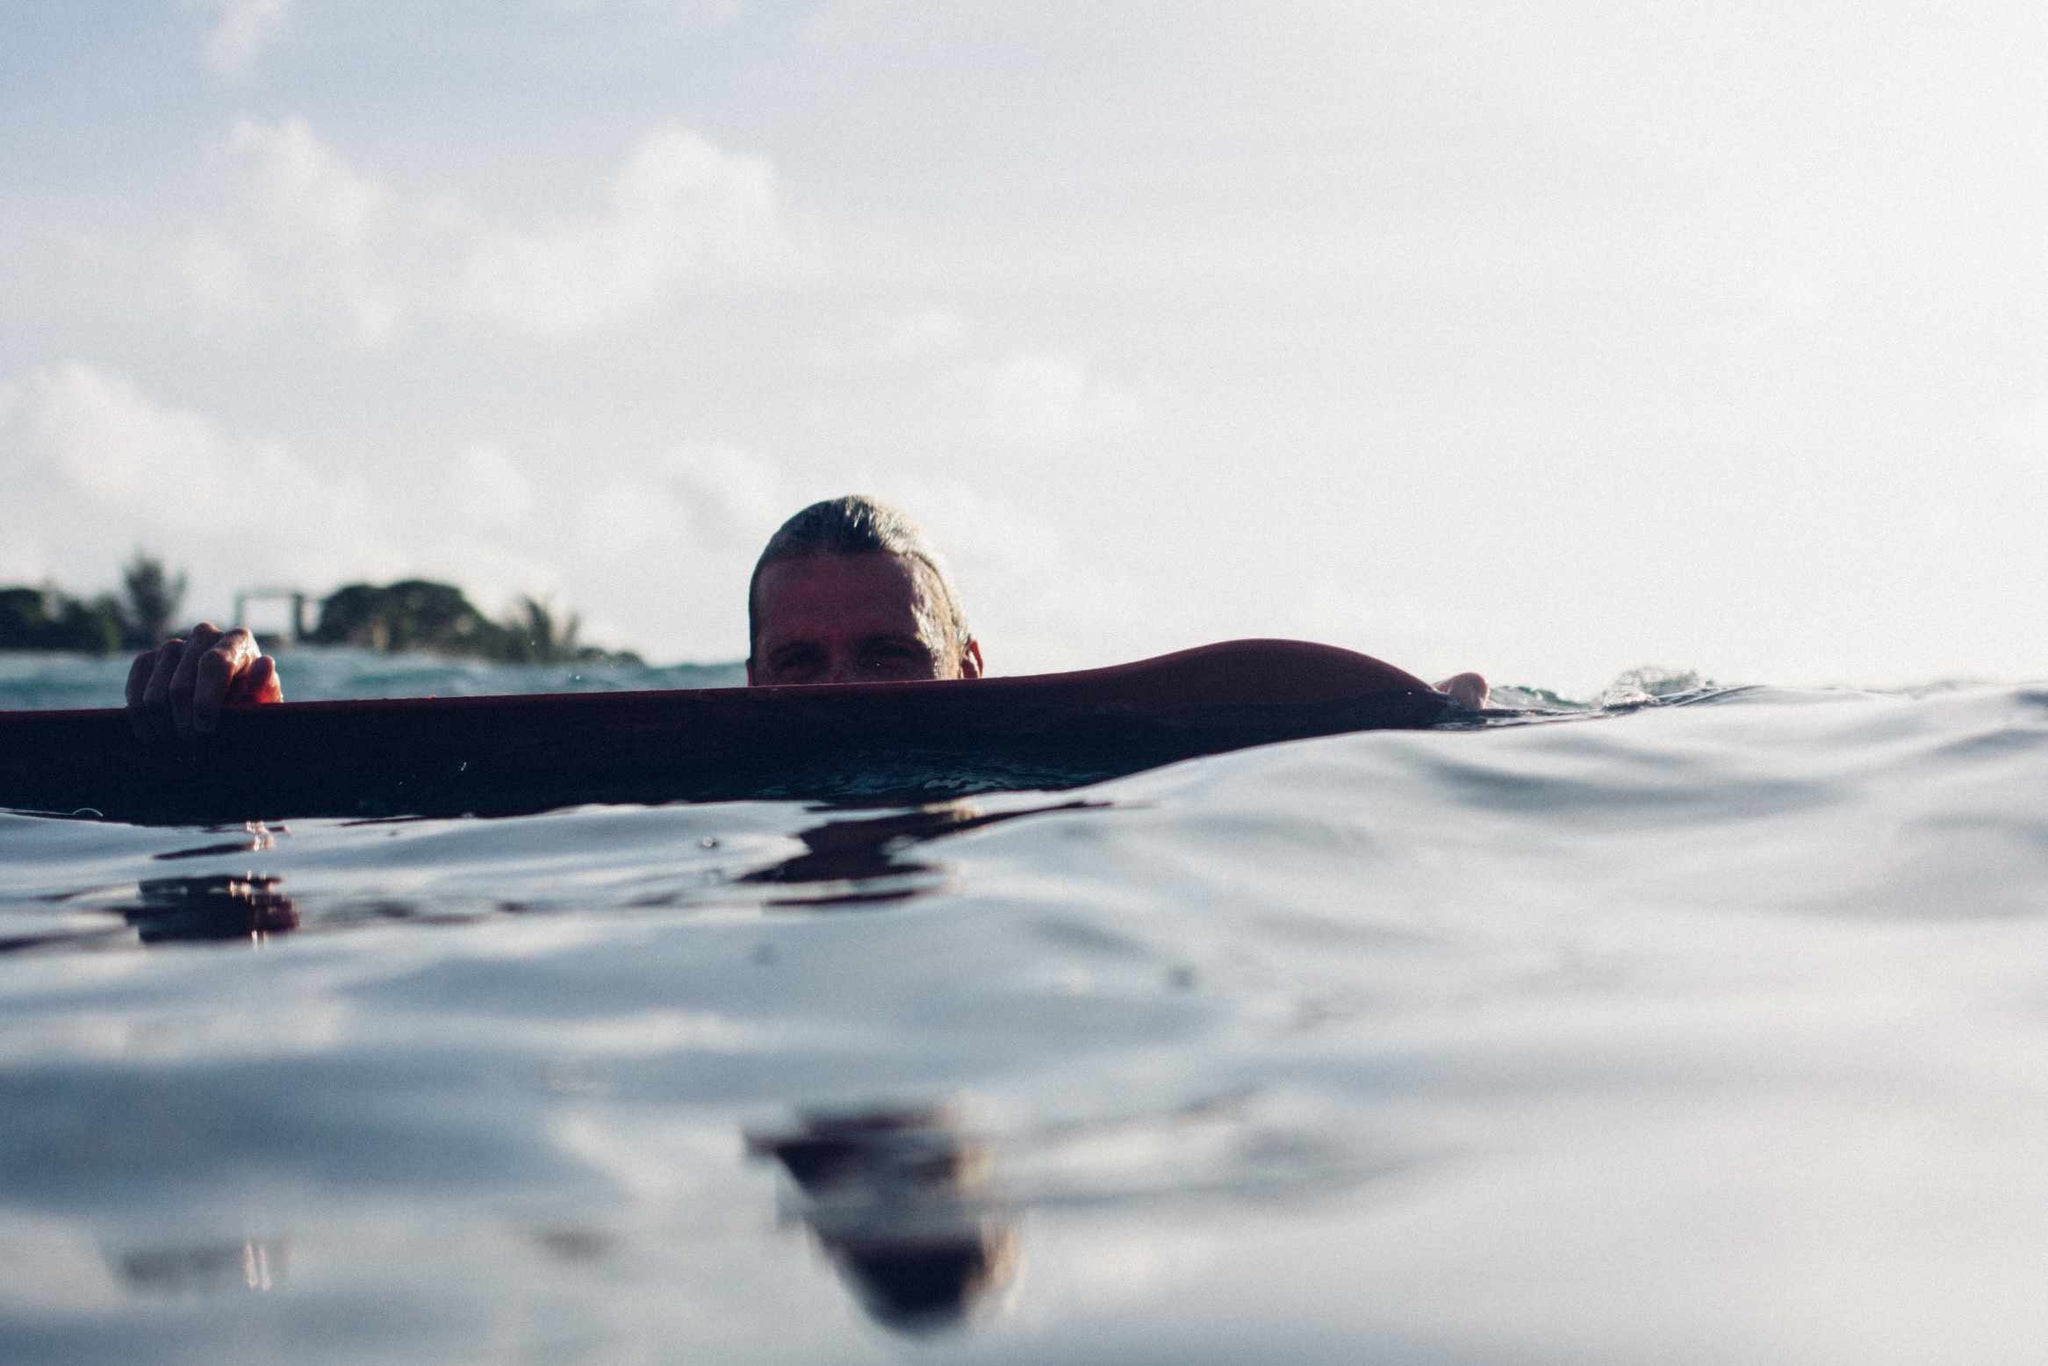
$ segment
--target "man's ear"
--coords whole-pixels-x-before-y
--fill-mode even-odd
[[[747,686],[757,686],[755,661],[751,654],[745,661]]]
[[[964,679],[978,679],[984,676],[984,665],[981,651],[977,640],[970,639],[962,649],[960,661],[960,676]]]

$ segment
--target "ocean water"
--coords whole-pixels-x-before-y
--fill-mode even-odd
[[[1481,725],[1318,739],[1207,758],[1071,792],[1012,792],[924,810],[837,810],[781,803],[573,809],[524,818],[160,829],[0,814],[0,1361],[40,1362],[796,1362],[2037,1363],[2048,1348],[2048,686],[1945,686],[1898,693],[1732,688],[1640,675],[1576,710],[1526,692]],[[560,687],[562,675],[303,655],[289,673],[295,696]],[[0,660],[0,707],[105,702],[119,691],[116,664]],[[633,672],[585,686],[663,686]]]

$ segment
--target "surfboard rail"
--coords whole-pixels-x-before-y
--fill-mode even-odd
[[[975,680],[276,703],[230,709],[214,734],[188,743],[140,742],[120,708],[0,712],[0,808],[63,813],[89,810],[116,819],[155,823],[203,823],[291,817],[510,814],[584,803],[765,799],[912,800],[986,790],[1072,787],[1204,754],[1346,731],[1427,726],[1450,705],[1419,679],[1379,660],[1330,646],[1290,640],[1238,640],[1099,669]]]

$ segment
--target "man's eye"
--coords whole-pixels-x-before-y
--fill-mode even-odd
[[[930,654],[915,643],[902,641],[878,641],[865,646],[859,660],[864,673],[887,678],[927,677],[934,669]]]

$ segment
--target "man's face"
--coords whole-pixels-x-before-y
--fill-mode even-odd
[[[877,552],[847,556],[824,554],[779,561],[764,568],[754,588],[758,635],[747,667],[750,685],[896,681],[980,676],[979,647],[970,642],[964,651],[951,643],[950,616],[936,577],[928,567],[912,558]]]

